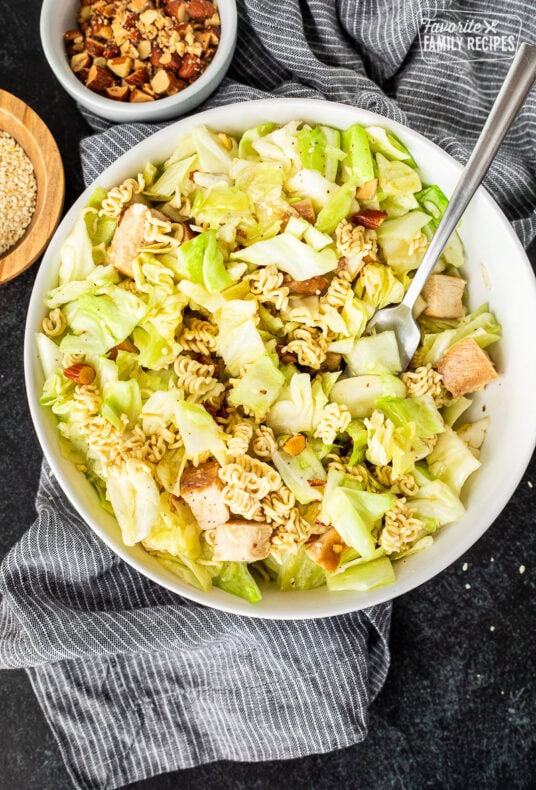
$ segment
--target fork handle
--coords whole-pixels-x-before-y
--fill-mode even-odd
[[[480,183],[483,179],[518,111],[536,79],[536,46],[523,43],[519,48],[470,157],[458,181],[449,203],[418,269],[403,299],[403,304],[412,308],[424,285]]]

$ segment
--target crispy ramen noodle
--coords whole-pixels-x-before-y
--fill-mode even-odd
[[[326,457],[328,461],[328,469],[344,473],[363,485],[366,490],[374,493],[380,491],[389,486],[385,486],[381,480],[375,477],[365,464],[358,464],[350,466],[347,462],[347,458],[340,457],[333,453],[329,453]]]
[[[312,527],[303,517],[297,507],[293,507],[288,513],[284,523],[276,527],[271,540],[272,553],[279,559],[282,559],[285,554],[295,552],[299,550],[307,540],[312,532]]]
[[[137,179],[131,178],[126,179],[123,183],[118,186],[111,189],[103,200],[99,212],[100,215],[104,215],[113,218],[118,218],[126,205],[132,200],[134,196],[142,192],[145,187],[145,182],[142,174],[138,173]]]
[[[314,435],[315,438],[320,438],[324,444],[333,444],[338,434],[344,432],[348,426],[351,420],[351,415],[348,409],[345,405],[334,403],[329,403],[324,408],[322,412],[321,418],[315,430]]]
[[[260,425],[255,428],[254,437],[252,445],[252,452],[260,458],[270,459],[276,447],[276,440],[272,429],[265,425]]]
[[[321,301],[337,309],[343,308],[348,298],[352,293],[352,274],[343,268],[332,280],[325,295],[321,297]]]
[[[269,482],[265,479],[259,477],[253,473],[245,471],[240,464],[236,463],[229,463],[220,468],[219,473],[220,480],[226,484],[246,492],[260,499],[266,496],[270,490]]]
[[[315,328],[304,326],[294,329],[292,340],[283,348],[283,352],[296,354],[299,364],[315,369],[319,369],[326,357],[328,344],[326,338],[322,332]]]
[[[285,524],[288,519],[289,514],[295,506],[295,496],[284,484],[279,489],[268,494],[261,503],[264,516],[267,522],[272,524],[281,526]]]
[[[406,499],[403,497],[398,499],[394,507],[385,513],[384,520],[384,525],[379,536],[379,542],[381,547],[385,550],[387,554],[399,553],[405,550],[421,535],[424,530],[424,523],[419,519],[414,516],[412,508],[406,506]]]
[[[67,326],[67,322],[60,308],[55,308],[49,312],[48,316],[45,317],[42,322],[42,328],[44,333],[49,337],[58,337],[64,332]]]
[[[232,485],[225,485],[222,491],[222,499],[229,508],[232,513],[243,517],[248,520],[263,520],[260,503],[257,497]]]
[[[234,457],[243,455],[247,453],[254,431],[254,426],[250,420],[243,420],[240,422],[235,424],[232,428],[231,437],[228,441],[227,446],[229,456]]]
[[[288,287],[283,286],[284,275],[274,264],[261,267],[254,272],[248,277],[250,284],[250,290],[256,296],[261,303],[271,303],[277,311],[281,311],[287,308],[289,299],[288,295],[289,291]]]
[[[225,385],[213,377],[216,369],[215,365],[207,365],[200,363],[189,357],[185,356],[178,356],[174,363],[174,370],[177,376],[177,388],[183,389],[190,394],[196,396],[202,400],[204,396],[210,395],[212,396],[217,395],[224,391]]]
[[[199,319],[194,317],[187,321],[178,339],[183,349],[199,354],[208,355],[216,349],[218,331],[217,327],[208,321]]]
[[[74,365],[82,363],[84,359],[84,354],[64,353],[62,359],[62,367],[65,369],[70,367]]]
[[[340,256],[351,258],[352,262],[352,269],[354,276],[365,263],[374,262],[378,260],[378,254],[376,232],[372,230],[366,229],[362,226],[355,226],[344,218],[338,225],[335,230],[336,247]]]
[[[408,397],[421,397],[427,395],[432,397],[436,406],[439,408],[445,404],[446,400],[446,391],[442,383],[442,377],[440,373],[432,367],[431,363],[422,366],[418,366],[414,371],[407,371],[402,373],[400,377],[406,387]]]
[[[419,487],[416,482],[414,476],[410,474],[404,474],[397,477],[393,477],[393,468],[388,465],[375,467],[374,475],[376,479],[383,487],[388,488],[396,486],[404,496],[409,497],[414,496],[419,492]]]

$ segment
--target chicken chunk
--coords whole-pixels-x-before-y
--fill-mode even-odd
[[[443,384],[455,398],[481,388],[497,378],[498,376],[489,357],[478,345],[474,339],[469,338],[456,343],[438,362],[437,368],[443,379]]]
[[[306,198],[292,204],[292,208],[293,208],[297,215],[301,217],[313,225],[316,223],[316,214],[312,202],[310,198]]]
[[[346,545],[338,533],[334,528],[330,528],[327,532],[317,537],[315,541],[306,545],[305,550],[309,557],[316,563],[329,572],[333,572],[338,568],[342,552],[346,549]]]
[[[253,562],[266,558],[270,552],[270,540],[272,533],[272,528],[268,523],[249,521],[233,520],[216,527],[215,533],[213,558],[218,561],[247,562]]]
[[[453,319],[462,317],[463,313],[462,297],[465,289],[466,281],[461,278],[440,274],[432,274],[424,286],[422,292],[422,296],[427,304],[423,312],[426,316],[437,318]]]
[[[224,486],[218,475],[219,465],[216,461],[208,461],[197,466],[189,466],[185,468],[181,478],[180,493],[189,506],[201,529],[206,530],[211,529],[226,522],[229,518],[230,512],[223,499],[222,491]]]
[[[111,247],[108,254],[109,262],[124,275],[133,278],[134,276],[132,265],[134,258],[138,255],[140,248],[144,246],[145,230],[145,220],[148,215],[152,216],[163,221],[169,221],[168,217],[154,209],[149,209],[142,203],[133,203],[124,212],[119,222],[113,237]]]
[[[295,280],[287,274],[284,279],[284,285],[288,287],[290,295],[318,295],[327,289],[329,285],[329,279],[323,275],[315,276],[311,278],[300,281]]]

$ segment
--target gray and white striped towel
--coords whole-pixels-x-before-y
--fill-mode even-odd
[[[140,576],[103,545],[69,506],[44,466],[37,501],[38,519],[3,562],[0,575],[0,666],[24,666],[57,740],[74,784],[81,788],[113,788],[158,773],[220,759],[252,761],[294,757],[336,749],[360,741],[366,736],[368,706],[383,685],[389,662],[387,639],[391,611],[388,605],[329,620],[297,622],[266,622],[219,613],[185,601]],[[273,95],[326,97],[372,110],[417,128],[463,162],[467,157],[509,64],[497,59],[455,61],[447,54],[425,62],[417,41],[422,17],[456,12],[456,4],[448,0],[426,3],[408,0],[239,0],[239,45],[228,77],[206,106]],[[536,236],[535,94],[531,94],[486,181],[526,246]],[[86,182],[91,181],[117,156],[156,129],[142,124],[111,128],[94,117],[91,121],[99,134],[83,142],[82,153]],[[529,4],[520,0],[464,0],[463,14],[500,21],[500,32],[512,36],[521,25],[523,39],[536,43],[536,24]]]

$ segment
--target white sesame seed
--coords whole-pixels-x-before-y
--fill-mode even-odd
[[[524,565],[521,565],[519,568],[519,573],[522,574],[524,573],[526,569]]]
[[[490,562],[494,563],[492,562],[494,562],[494,558],[492,556],[490,559]]]
[[[465,562],[462,567],[463,572],[468,570],[468,564],[469,563]]]
[[[0,132],[0,255],[10,249],[22,237],[34,214],[36,203],[37,185],[34,171],[31,161],[20,145],[6,132]]]
[[[471,590],[471,586],[470,584],[466,584],[465,587],[465,589],[469,590],[470,588]]]
[[[491,625],[489,630],[492,632],[495,631],[495,626]]]
[[[532,481],[528,480],[527,483],[528,487],[532,489],[533,488],[533,484]]]

